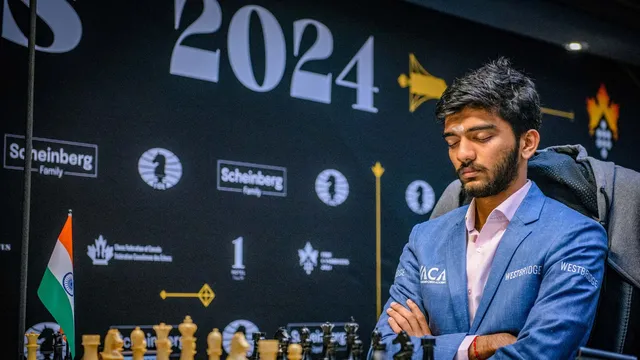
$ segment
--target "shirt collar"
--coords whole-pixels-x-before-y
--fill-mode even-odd
[[[532,184],[530,180],[526,180],[528,181],[518,190],[510,196],[493,210],[487,219],[488,221],[494,217],[499,216],[506,220],[506,222],[510,222],[529,190]],[[467,231],[470,232],[475,230],[475,218],[476,210],[475,197],[471,202],[465,216],[465,223]]]

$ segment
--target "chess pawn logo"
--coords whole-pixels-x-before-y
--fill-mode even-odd
[[[83,360],[98,360],[98,347],[100,344],[100,335],[82,335],[82,344],[84,348],[84,353]]]
[[[247,360],[246,355],[250,347],[250,346],[242,332],[236,332],[233,336],[231,342],[231,347],[229,355],[226,360]]]
[[[172,351],[171,347],[172,347],[171,341],[167,338],[172,326],[161,323],[158,325],[154,325],[153,328],[156,333],[156,360],[169,360],[169,356]]]
[[[26,333],[27,341],[27,360],[36,360],[37,350],[38,346],[37,341],[39,334],[37,334],[32,332],[27,334]]]
[[[208,348],[207,352],[209,360],[219,360],[222,353],[222,338],[221,334],[217,328],[214,328],[212,332],[210,332],[207,338]]]
[[[144,354],[146,353],[147,349],[146,350],[147,345],[144,332],[137,326],[132,332],[130,336],[131,340],[131,347],[133,354],[132,360],[144,360]]]
[[[182,335],[180,339],[182,347],[180,358],[180,360],[193,360],[196,353],[196,338],[193,337],[193,335],[197,329],[197,325],[193,323],[191,318],[188,314],[182,323],[178,326],[181,335]]]
[[[124,342],[120,333],[117,329],[110,329],[105,337],[105,343],[103,352],[101,354],[103,360],[124,360],[122,353]]]

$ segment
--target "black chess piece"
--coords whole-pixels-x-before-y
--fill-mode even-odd
[[[40,354],[43,356],[43,360],[51,360],[51,356],[53,352],[53,343],[54,339],[53,337],[55,334],[54,330],[45,326],[39,335],[38,340],[43,339],[39,349]]]
[[[259,357],[258,344],[260,340],[264,340],[266,336],[266,333],[262,332],[255,332],[252,334],[253,346],[253,350],[252,355],[248,358],[251,360],[259,360]]]
[[[310,331],[306,326],[301,329],[301,338],[302,356],[302,360],[309,360],[311,359],[311,355],[312,341],[310,338],[311,334],[310,335]]]
[[[336,360],[337,342],[333,336],[329,339],[329,341],[327,347],[326,358],[325,356],[324,360]]]
[[[65,350],[65,355],[64,360],[72,360],[70,352],[70,347],[66,336],[64,336],[64,340],[66,345]]]
[[[59,332],[55,333],[54,332],[53,341],[53,360],[64,360],[63,357],[63,335]]]
[[[330,341],[331,340],[333,336],[332,329],[334,328],[334,324],[332,324],[328,322],[321,324],[321,326],[323,333],[323,347],[322,356],[323,358],[327,358],[327,352]]]
[[[355,339],[352,345],[351,356],[352,360],[360,360],[362,355],[363,349],[363,344],[361,340],[359,339]]]
[[[375,352],[375,350],[384,350],[380,347],[384,346],[386,350],[386,345],[381,343],[382,336],[380,331],[376,328],[372,333],[371,340],[371,346]]]
[[[434,348],[436,344],[436,339],[434,338],[422,338],[421,341],[421,346],[423,350],[423,360],[434,360]]]
[[[393,341],[393,344],[400,344],[401,348],[397,353],[393,355],[393,360],[411,360],[413,353],[414,347],[409,336],[405,331],[401,331],[398,335]]]
[[[379,343],[374,347],[372,355],[372,360],[387,360],[386,357],[386,344],[382,343]]]
[[[277,356],[276,360],[284,360],[288,352],[288,347],[291,340],[290,336],[287,331],[285,327],[281,327],[275,332],[274,339],[279,341],[279,347]]]
[[[347,354],[347,359],[351,358],[352,354],[352,347],[356,339],[358,339],[357,331],[359,327],[359,324],[355,322],[353,315],[350,322],[345,323],[344,327],[346,332]]]

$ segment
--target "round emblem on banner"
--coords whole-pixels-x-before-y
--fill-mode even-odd
[[[58,332],[60,328],[59,324],[52,322],[41,322],[43,323],[38,323],[28,328],[25,334],[32,333],[38,334],[37,344],[39,345],[36,355],[36,359],[40,360],[45,359],[44,355],[41,353],[43,352],[51,354],[53,351],[53,335]],[[66,342],[63,342],[63,355],[66,351]],[[24,339],[24,343],[27,344],[27,338],[25,335]],[[24,348],[24,352],[26,355],[27,351],[26,345]]]
[[[72,297],[74,296],[74,286],[73,275],[70,271],[68,273],[64,275],[62,283],[64,289],[67,294]]]
[[[343,203],[347,198],[349,194],[349,185],[347,180],[341,172],[333,169],[328,169],[321,172],[317,177],[315,183],[315,189],[319,199],[327,205],[332,206],[337,206]]]
[[[420,180],[415,180],[406,188],[405,196],[408,207],[416,214],[423,215],[431,211],[435,203],[435,194],[431,186],[426,181]]]
[[[182,174],[182,165],[178,157],[169,150],[161,148],[154,148],[143,153],[138,162],[138,170],[141,177],[148,185],[158,190],[165,190],[174,186],[180,181]]]
[[[252,337],[253,333],[259,332],[259,328],[255,324],[250,321],[241,319],[232,322],[224,328],[222,336],[223,338],[223,347],[225,351],[229,354],[231,349],[231,342],[233,335],[237,332],[243,332],[246,339],[250,346],[249,350],[247,354],[250,355],[253,353],[253,341]]]

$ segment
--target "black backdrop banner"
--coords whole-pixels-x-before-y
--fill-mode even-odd
[[[541,147],[562,144],[582,144],[591,155],[637,170],[638,147],[633,135],[640,131],[637,103],[640,91],[633,77],[638,68],[583,54],[569,54],[562,49],[400,2],[374,5],[356,1],[110,1],[106,2],[51,0],[39,3],[36,63],[34,149],[27,330],[56,326],[35,293],[69,209],[73,209],[76,343],[81,344],[81,334],[105,334],[110,327],[121,329],[128,349],[131,328],[141,326],[152,349],[156,338],[151,326],[163,322],[174,325],[171,335],[179,354],[177,326],[188,313],[198,326],[198,358],[204,358],[207,333],[217,326],[228,341],[236,330],[265,331],[270,338],[279,326],[288,327],[295,339],[303,325],[309,326],[318,347],[321,322],[335,322],[337,339],[344,345],[343,324],[353,315],[367,344],[376,319],[376,240],[382,241],[382,302],[386,301],[401,251],[414,224],[427,220],[435,200],[455,177],[433,110],[438,97],[453,79],[491,59],[506,55],[535,79],[544,107]],[[0,230],[1,292],[8,303],[2,321],[7,353],[13,354],[17,321],[24,140],[24,120],[26,116],[28,6],[18,0],[4,0],[0,49],[3,167],[0,173],[3,203]]]

